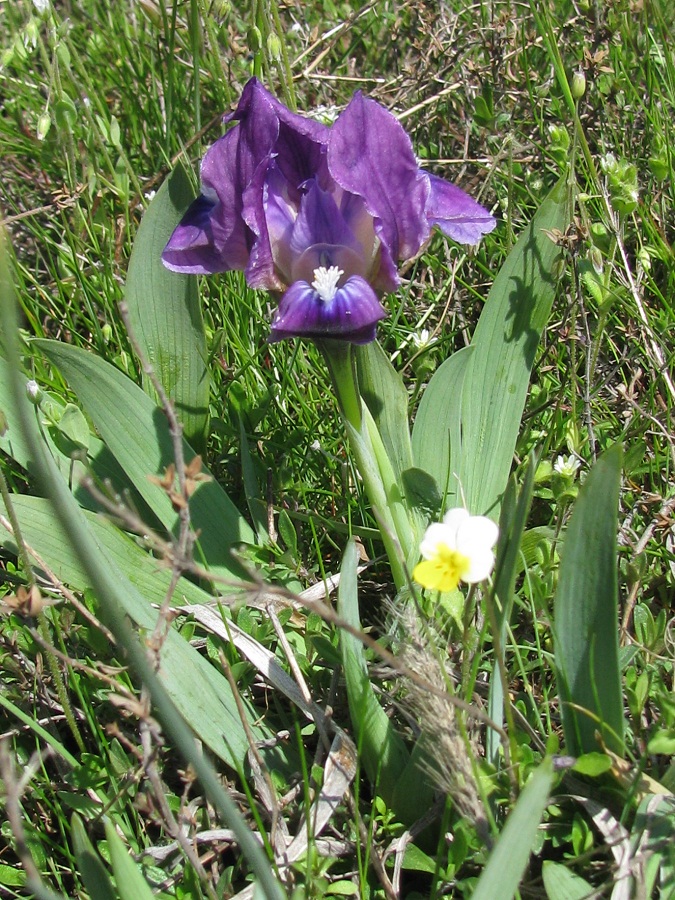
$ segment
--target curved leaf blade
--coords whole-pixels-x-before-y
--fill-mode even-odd
[[[86,888],[92,900],[118,900],[118,895],[100,858],[90,841],[81,819],[76,813],[71,818],[71,829],[72,841],[79,872]]]
[[[340,642],[350,715],[355,734],[359,755],[369,780],[391,809],[399,781],[410,761],[408,750],[378,701],[369,678],[363,645],[355,636],[343,629],[340,636]],[[357,569],[358,556],[355,543],[351,539],[345,550],[338,593],[338,612],[340,617],[354,629],[361,629],[358,608]],[[424,808],[407,812],[405,822],[410,823],[420,816]],[[413,806],[417,797],[408,798]],[[401,812],[396,808],[397,814],[402,817]]]
[[[462,506],[459,477],[462,454],[462,399],[464,383],[473,349],[468,347],[460,350],[443,362],[433,375],[422,396],[416,416],[412,434],[412,446],[415,464],[434,478],[440,496],[445,498],[445,506]]]
[[[368,407],[375,422],[395,472],[400,477],[403,471],[413,466],[413,456],[408,428],[401,425],[408,422],[408,394],[400,374],[396,371],[379,343],[375,341],[369,344],[357,347],[355,354],[359,387],[362,398]]]
[[[117,833],[113,824],[109,819],[105,819],[104,825],[107,843],[116,884],[119,894],[120,900],[154,900],[154,895],[143,875],[138,865],[133,859],[129,852],[129,848],[124,844]]]
[[[161,254],[174,228],[194,197],[194,192],[184,168],[179,164],[165,180],[144,215],[135,239],[127,274],[125,297],[134,337],[147,361],[151,364],[168,396],[173,402],[187,440],[201,453],[204,449],[208,420],[210,381],[207,363],[207,350],[196,276],[168,272],[161,262]],[[154,398],[152,386],[147,379],[144,388]]]
[[[173,629],[169,629],[161,650],[160,680],[176,707],[195,733],[212,752],[235,769],[242,764],[250,748],[228,680]],[[92,513],[81,510],[82,523],[97,546],[100,558],[107,566],[110,578],[125,584],[127,588],[123,594],[124,614],[146,633],[152,634],[157,618],[156,607],[164,601],[170,581],[170,572],[109,522]],[[46,564],[63,582],[82,592],[92,586],[74,546],[55,515],[48,501],[43,498],[13,494],[12,500],[26,543],[38,552]],[[174,594],[176,603],[207,603],[213,599],[201,588],[181,578]],[[259,714],[242,700],[249,717],[249,728],[262,739],[269,736],[264,726],[257,724]],[[14,550],[11,538],[0,533],[0,545]]]
[[[554,777],[551,761],[547,759],[538,768],[529,779],[509,816],[475,888],[472,900],[511,900],[515,894],[525,871],[540,823],[548,800]]]
[[[563,728],[569,753],[576,755],[599,750],[595,732],[600,730],[604,743],[616,753],[623,754],[623,711],[618,640],[618,585],[616,543],[622,452],[621,445],[615,445],[599,459],[581,488],[566,533],[554,606],[554,634],[557,680],[562,706]]]
[[[473,352],[467,373],[462,400],[462,449],[459,487],[464,493],[466,506],[474,514],[485,514],[497,518],[500,499],[508,482],[536,351],[551,309],[557,286],[555,273],[562,251],[550,236],[556,230],[564,232],[569,218],[568,186],[562,178],[543,203],[517,242],[501,269],[490,291],[471,342]]]
[[[173,458],[173,445],[165,415],[144,392],[122,372],[98,357],[79,348],[54,341],[40,339],[34,342],[59,369],[73,390],[104,442],[141,496],[167,530],[172,532],[177,528],[178,517],[165,491],[158,485],[150,481],[150,477],[161,477]],[[193,527],[200,532],[199,545],[205,561],[212,572],[226,576],[242,577],[242,568],[230,554],[230,548],[240,543],[255,543],[253,532],[220,485],[213,479],[198,484],[190,500],[190,508]],[[188,464],[195,455],[194,451],[185,440],[182,448]]]

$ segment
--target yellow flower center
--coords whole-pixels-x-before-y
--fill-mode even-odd
[[[442,544],[438,544],[435,555],[429,559],[421,561],[415,568],[412,574],[414,579],[425,588],[445,592],[455,590],[459,582],[470,569],[470,559],[456,550]]]

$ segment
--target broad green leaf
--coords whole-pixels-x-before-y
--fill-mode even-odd
[[[81,819],[76,813],[71,818],[71,827],[72,841],[78,869],[91,900],[118,900],[118,895],[100,858],[90,841]]]
[[[54,341],[39,340],[34,342],[59,369],[68,382],[105,443],[138,492],[166,529],[172,532],[177,528],[178,517],[165,491],[149,478],[162,476],[166,468],[173,460],[173,445],[165,415],[143,391],[123,373],[100,358],[79,348]],[[198,483],[190,501],[190,508],[193,527],[200,533],[199,547],[209,569],[216,574],[241,577],[243,571],[230,554],[230,549],[240,543],[254,543],[253,532],[214,478]],[[194,450],[183,440],[183,450],[187,464],[195,455]]]
[[[355,636],[343,630],[340,636],[340,642],[350,715],[361,760],[369,780],[389,808],[393,808],[393,800],[399,780],[411,758],[404,743],[378,701],[369,678],[363,645]],[[357,630],[361,628],[358,610],[357,569],[358,556],[355,544],[351,539],[346,548],[341,569],[341,578],[338,591],[338,615],[353,628]],[[399,810],[395,811],[407,825],[417,819],[425,810],[420,804],[419,809],[410,813],[403,819]],[[414,808],[417,796],[406,798]]]
[[[170,629],[161,651],[160,679],[178,709],[200,739],[219,757],[235,768],[243,762],[249,746],[228,680],[174,630]],[[111,578],[124,579],[130,588],[124,596],[124,613],[140,628],[151,634],[157,618],[156,606],[164,600],[170,579],[170,571],[105,519],[82,510],[83,523],[99,548],[101,559],[108,563]],[[46,564],[64,582],[80,592],[91,586],[77,552],[45,499],[13,494],[12,499],[25,542],[38,552]],[[174,595],[176,604],[209,602],[212,598],[200,588],[185,579],[180,579]],[[251,724],[258,718],[257,712],[244,702]],[[13,544],[6,534],[1,533],[0,544],[13,549]],[[266,728],[250,725],[260,738],[267,736]]]
[[[109,451],[100,439],[89,433],[88,438],[87,466],[78,459],[73,459],[63,450],[63,442],[54,439],[55,428],[46,424],[40,411],[36,410],[36,416],[41,425],[42,435],[49,449],[55,464],[66,480],[73,485],[73,492],[80,505],[92,509],[97,505],[88,492],[79,486],[80,479],[87,473],[87,467],[99,482],[109,481],[116,486],[119,491],[131,492],[131,498],[136,507],[143,507],[143,502]],[[5,435],[0,436],[0,449],[13,459],[26,470],[29,476],[33,475],[31,456],[18,424],[16,405],[10,389],[11,384],[6,360],[0,357],[0,407],[6,412],[8,425]],[[23,387],[29,381],[23,374],[18,374]]]
[[[207,351],[196,276],[170,272],[161,263],[161,254],[174,228],[195,195],[185,170],[179,164],[163,183],[143,217],[135,239],[126,279],[125,296],[133,335],[145,359],[151,364],[165,391],[174,404],[177,415],[183,426],[186,439],[200,452],[204,450],[207,430],[210,383],[207,361]],[[147,379],[144,387],[152,397],[157,399],[150,383]]]
[[[641,855],[647,859],[644,876],[644,896],[650,897],[655,896],[672,898],[675,894],[675,843],[672,838],[675,833],[675,797],[671,794],[648,794],[640,801],[631,830],[631,843],[633,851],[636,855]],[[660,889],[660,894],[656,889],[657,882]]]
[[[407,845],[401,868],[405,870],[425,872],[431,874],[438,872],[438,864],[437,860],[429,856],[413,843]]]
[[[577,757],[573,767],[573,771],[591,778],[596,778],[609,771],[612,767],[612,758],[605,753],[597,752],[590,752]]]
[[[29,715],[0,692],[0,707],[2,707],[10,714],[25,725],[27,729],[31,731],[47,745],[51,747],[68,765],[74,768],[78,766],[78,760],[68,751],[66,747],[36,721],[35,717]]]
[[[31,463],[30,454],[23,436],[17,424],[16,405],[11,390],[11,382],[9,377],[8,364],[4,358],[0,355],[0,405],[7,419],[7,428],[5,434],[0,436],[0,449],[13,459],[30,474],[31,470]],[[42,429],[55,462],[59,469],[67,479],[72,465],[71,459],[59,451],[50,439],[48,429]],[[29,379],[21,373],[20,378],[24,388]],[[42,421],[40,413],[36,411],[37,420]]]
[[[415,555],[429,514],[429,509],[434,507],[438,492],[434,481],[423,471],[415,467],[409,427],[409,397],[402,378],[392,365],[388,357],[376,341],[367,345],[355,348],[355,355],[360,393],[373,421],[390,465],[394,484],[389,487],[390,500],[398,504],[399,498],[394,499],[394,494],[401,494],[410,528],[398,533],[404,556]]]
[[[382,440],[395,472],[400,477],[403,472],[413,466],[413,457],[409,431],[408,394],[402,379],[391,363],[379,343],[373,342],[357,348],[355,353],[359,386],[362,397],[368,407],[381,435]]]
[[[36,550],[60,580],[79,591],[85,590],[89,585],[84,569],[77,555],[59,528],[48,500],[30,495],[12,494],[11,499],[26,543]],[[87,526],[99,545],[104,548],[107,557],[142,593],[148,604],[160,604],[164,599],[172,577],[169,567],[140,547],[130,536],[119,529],[107,519],[90,511],[82,511]],[[175,594],[175,603],[209,603],[214,597],[186,578],[180,578]],[[0,536],[0,545],[15,549],[13,540],[5,531]],[[145,627],[148,621],[137,621]],[[139,613],[145,620],[145,612]]]
[[[392,799],[391,806],[400,821],[407,824],[415,822],[432,806],[434,799],[434,790],[425,773],[430,761],[430,755],[429,746],[423,741],[418,741],[412,749],[408,763],[399,775]]]
[[[499,502],[507,484],[520,427],[531,371],[542,332],[547,322],[556,291],[561,249],[546,232],[564,231],[569,219],[567,184],[562,179],[545,200],[517,242],[501,269],[490,291],[472,339],[473,354],[469,362],[462,399],[462,449],[459,476],[466,507],[473,514],[486,514],[498,518]]]
[[[0,864],[0,885],[8,887],[22,887],[26,885],[27,879],[25,871],[16,867],[4,864]]]
[[[547,758],[530,777],[508,818],[474,890],[473,900],[510,900],[515,894],[525,871],[543,814],[547,804],[554,777],[551,761]]]
[[[63,412],[62,416],[57,425],[58,430],[74,445],[79,449],[88,450],[89,444],[90,430],[82,411],[72,403],[68,403]]]
[[[458,482],[462,455],[462,396],[467,369],[473,350],[469,347],[459,351],[443,362],[434,374],[423,393],[415,419],[412,435],[412,444],[415,464],[434,478],[439,493],[444,500],[444,508],[463,505],[461,487]]]
[[[595,734],[599,730],[606,745],[619,754],[623,753],[623,713],[618,641],[618,600],[616,543],[622,451],[617,444],[599,459],[581,488],[568,526],[562,551],[559,578],[554,604],[554,630],[555,662],[562,708],[563,728],[568,751],[575,756],[600,749]]]
[[[108,818],[104,822],[106,838],[114,876],[118,891],[120,900],[154,900],[154,895],[143,875],[141,870],[130,854],[129,848],[124,844],[117,833],[113,824]]]
[[[546,859],[543,864],[542,875],[548,900],[582,900],[596,895],[593,886],[570,870],[567,866]]]

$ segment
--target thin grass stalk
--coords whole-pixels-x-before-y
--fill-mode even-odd
[[[190,23],[189,27],[192,57],[193,79],[194,114],[195,128],[198,132],[201,128],[200,66],[201,62],[201,24],[199,6],[197,0],[191,0],[190,9]],[[178,4],[174,3],[174,9]]]
[[[269,12],[272,20],[275,32],[279,39],[280,44],[281,64],[279,71],[286,104],[292,111],[297,111],[297,100],[294,87],[292,71],[285,40],[283,38],[284,32],[280,18],[276,0],[267,0]]]
[[[52,504],[55,514],[76,548],[79,559],[106,616],[108,625],[120,647],[124,649],[134,673],[149,691],[159,720],[184,760],[192,766],[205,792],[223,820],[235,833],[240,849],[248,859],[268,900],[283,900],[283,894],[266,856],[221,783],[218,774],[199,748],[189,727],[178,713],[123,612],[122,585],[109,577],[109,571],[88,531],[82,527],[79,510],[37,432],[31,408],[22,390],[20,357],[17,343],[18,325],[5,236],[0,231],[0,323],[4,337],[12,387],[17,404],[18,424],[32,455],[38,480]]]

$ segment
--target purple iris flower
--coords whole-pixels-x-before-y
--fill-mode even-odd
[[[492,216],[458,187],[419,169],[409,137],[394,116],[381,105],[357,92],[331,127],[290,112],[254,78],[247,83],[235,112],[225,119],[238,122],[206,152],[201,169],[202,191],[173,233],[163,253],[163,264],[175,272],[202,274],[242,269],[249,285],[282,294],[271,328],[271,341],[295,336],[363,343],[374,340],[377,322],[386,315],[379,296],[399,287],[398,263],[416,256],[428,240],[434,225],[459,243],[474,244],[496,225]]]

